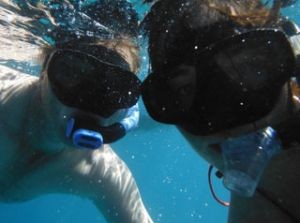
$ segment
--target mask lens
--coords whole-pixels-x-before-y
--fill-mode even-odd
[[[61,86],[71,87],[75,87],[80,84],[84,80],[86,81],[94,75],[96,76],[95,74],[97,70],[97,61],[93,57],[89,57],[83,54],[77,52],[65,51],[58,51],[53,57],[48,67],[48,74],[51,78],[52,81]]]
[[[164,77],[160,77],[160,75],[156,73],[150,74],[143,83],[142,90],[142,94],[144,103],[148,112],[152,118],[158,121],[166,123],[175,124],[181,124],[184,120],[188,113],[193,103],[195,94],[196,82],[196,74],[194,69],[190,66],[181,66],[171,72],[164,74]]]
[[[295,69],[295,57],[289,41],[283,32],[276,30],[254,30],[224,39],[202,50],[198,50],[194,57],[194,64],[187,66],[194,69],[178,69],[181,65],[175,68],[176,72],[159,73],[157,70],[149,75],[143,85],[143,99],[147,110],[153,119],[161,122],[179,125],[195,135],[207,135],[228,129],[246,125],[263,118],[270,113],[275,106],[285,83],[289,80]]]
[[[136,104],[140,94],[140,82],[136,75],[115,65],[104,62],[90,55],[78,51],[62,50],[55,53],[48,65],[48,76],[52,89],[59,100],[67,106],[73,107],[103,116],[103,117],[107,117],[114,113],[118,109],[128,108]]]
[[[208,48],[197,55],[196,65],[197,79],[197,90],[193,114],[190,119],[191,125],[198,129],[200,134],[207,134],[251,123],[264,117],[272,111],[279,97],[282,88],[285,82],[290,78],[293,73],[295,65],[295,59],[290,45],[284,33],[274,30],[255,30],[226,39]]]

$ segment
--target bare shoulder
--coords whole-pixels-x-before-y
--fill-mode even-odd
[[[67,148],[58,154],[41,154],[37,156],[31,166],[36,166],[29,173],[18,182],[17,188],[24,192],[24,195],[29,196],[29,199],[42,194],[61,192],[68,193],[70,188],[75,188],[79,191],[80,195],[86,195],[89,193],[95,193],[95,188],[101,185],[103,189],[107,186],[115,190],[120,190],[116,187],[127,185],[119,184],[122,181],[126,182],[127,178],[132,178],[131,172],[126,165],[112,149],[109,145],[106,145],[101,148],[96,150],[83,150],[71,148]],[[100,186],[97,190],[101,188]]]
[[[6,81],[15,81],[27,79],[36,80],[39,78],[37,77],[32,75],[26,74],[16,70],[10,68],[2,65],[0,65],[0,80],[1,82]]]
[[[0,189],[4,191],[3,187],[13,181],[14,176],[11,172],[17,164],[16,161],[19,157],[19,155],[24,158],[24,154],[20,154],[25,149],[20,149],[21,140],[20,137],[24,132],[24,127],[23,123],[26,117],[27,105],[34,89],[34,83],[37,83],[38,78],[28,75],[22,73],[4,66],[0,65],[0,139]]]
[[[18,129],[24,117],[27,105],[34,92],[38,82],[39,78],[35,76],[29,75],[12,69],[5,66],[0,65],[0,121],[3,126],[5,123],[5,130],[8,128]]]
[[[69,163],[75,174],[90,175],[92,178],[94,174],[100,175],[99,173],[104,176],[112,175],[110,174],[115,173],[119,173],[122,169],[126,169],[127,167],[125,163],[113,150],[110,145],[105,145],[101,148],[96,150],[90,151],[74,150],[70,151],[66,151],[62,154],[62,158],[67,162],[71,162]]]
[[[38,81],[38,77],[26,74],[12,69],[4,66],[0,65],[0,101],[1,105],[2,105],[7,102],[12,98],[17,98],[22,95],[23,97],[22,92],[26,92],[26,88],[27,90],[29,85],[30,86]]]

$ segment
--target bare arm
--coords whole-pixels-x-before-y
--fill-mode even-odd
[[[138,189],[134,179],[130,171],[126,165],[113,151],[107,144],[104,147],[94,151],[80,150],[76,150],[72,149],[64,151],[59,154],[51,157],[47,156],[39,162],[34,171],[30,171],[28,175],[22,179],[10,193],[17,199],[26,200],[40,195],[52,193],[61,193],[74,194],[92,200],[99,210],[105,217],[109,223],[151,223],[153,222],[144,206]]]
[[[135,181],[130,171],[126,165],[111,149],[107,144],[102,152],[96,151],[94,152],[90,162],[81,162],[76,166],[74,174],[77,179],[88,180],[90,188],[86,191],[94,203],[102,212],[109,222],[136,223],[148,223],[153,222],[145,208]],[[84,185],[84,182],[80,183]]]

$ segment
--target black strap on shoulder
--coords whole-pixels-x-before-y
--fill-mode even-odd
[[[284,207],[279,201],[275,199],[275,195],[273,195],[269,194],[267,190],[261,187],[258,187],[256,190],[257,193],[259,194],[275,206],[279,209],[292,221],[290,222],[295,222],[295,223],[299,222],[299,220],[295,215],[295,214],[291,212],[288,208]]]

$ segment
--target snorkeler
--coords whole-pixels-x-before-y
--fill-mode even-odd
[[[101,21],[108,23],[112,20],[118,24],[118,33],[112,33],[110,29],[87,21],[86,25],[78,28],[79,22],[73,23],[76,27],[65,29],[56,21],[56,29],[52,32],[55,42],[54,46],[48,46],[43,51],[43,58],[42,71],[40,77],[27,75],[4,66],[0,66],[1,84],[0,97],[1,101],[0,158],[0,202],[20,202],[32,199],[43,194],[56,193],[64,193],[76,195],[90,199],[106,218],[108,222],[131,223],[151,223],[152,221],[142,201],[137,185],[128,167],[112,149],[109,143],[119,140],[129,131],[137,126],[139,117],[139,111],[137,103],[140,93],[140,82],[136,75],[138,68],[138,48],[133,30],[137,30],[137,20],[126,21],[129,17],[123,15],[125,9],[120,7],[124,4],[129,11],[131,5],[125,1],[114,1],[99,4],[94,2],[87,8],[82,7],[81,13],[72,16],[84,24],[84,19],[89,15],[108,19]],[[75,7],[67,1],[62,4],[51,8],[52,21],[58,18],[54,16],[57,11],[59,15],[63,15],[64,10]],[[95,35],[86,35],[87,32],[76,32],[83,27],[89,30],[89,25],[94,25],[92,30]],[[29,9],[40,10],[28,2],[22,1]],[[136,18],[135,12],[131,9],[131,17]],[[16,6],[11,2],[11,8]],[[98,30],[100,34],[96,35]]]
[[[145,29],[149,37],[149,53],[151,64],[151,72],[142,85],[142,96],[147,110],[151,117],[159,122],[176,125],[195,150],[211,164],[220,170],[224,178],[224,184],[231,192],[229,223],[272,222],[300,222],[299,198],[300,194],[298,189],[300,182],[299,170],[300,166],[299,133],[300,126],[299,113],[300,97],[299,76],[300,34],[298,26],[280,14],[280,8],[296,2],[275,0],[273,5],[269,6],[258,0],[185,0],[181,1],[167,0],[159,0],[154,3],[144,22]]]

